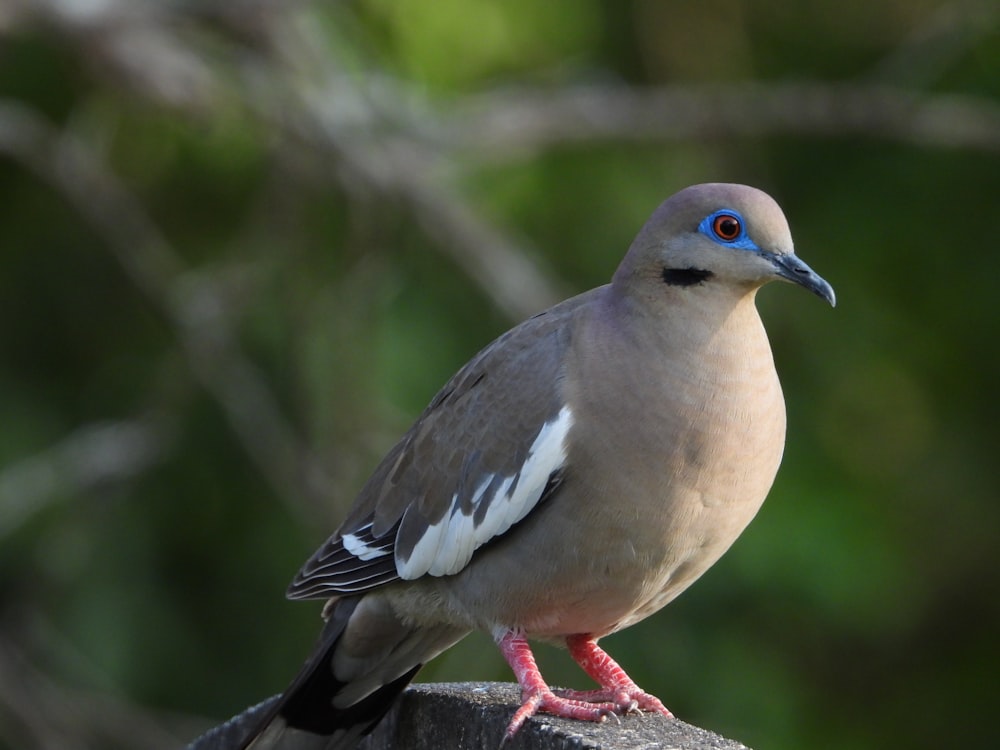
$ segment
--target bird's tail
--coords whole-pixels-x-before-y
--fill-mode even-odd
[[[235,746],[240,750],[277,750],[288,747],[305,750],[347,750],[354,747],[388,711],[399,694],[426,662],[465,636],[467,631],[446,627],[417,627],[403,623],[380,597],[370,595],[338,599],[330,608],[328,620],[316,648],[288,689],[273,703],[241,744]]]

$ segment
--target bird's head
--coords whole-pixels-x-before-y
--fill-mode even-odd
[[[782,279],[803,286],[835,306],[835,294],[831,286],[795,255],[789,227],[781,209],[769,195],[755,188],[734,184],[712,183],[692,186],[677,193],[662,203],[639,233],[615,275],[614,284],[632,287],[639,283],[647,294],[658,284],[681,289],[716,289],[750,293],[771,280]]]

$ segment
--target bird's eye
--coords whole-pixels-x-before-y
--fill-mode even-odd
[[[719,239],[725,242],[731,242],[735,240],[740,236],[742,229],[740,219],[733,215],[724,213],[716,216],[712,222],[712,230]]]

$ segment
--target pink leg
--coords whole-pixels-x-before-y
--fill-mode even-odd
[[[642,690],[609,655],[598,646],[594,638],[585,634],[567,637],[567,644],[570,654],[583,670],[601,686],[601,690],[584,692],[576,691],[560,691],[560,695],[571,700],[610,702],[617,706],[620,711],[627,712],[645,710],[662,714],[668,717],[674,716],[658,698]]]
[[[543,680],[524,634],[508,630],[497,642],[504,657],[512,669],[522,690],[522,705],[515,713],[506,730],[504,742],[512,738],[528,718],[540,711],[563,717],[591,721],[604,721],[607,717],[616,713],[619,708],[612,702],[597,702],[576,700],[557,696]]]

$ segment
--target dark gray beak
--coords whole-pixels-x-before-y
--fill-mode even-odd
[[[836,296],[832,286],[816,273],[793,253],[764,253],[766,257],[773,263],[776,268],[778,276],[791,282],[802,286],[828,302],[831,306],[836,307]]]

